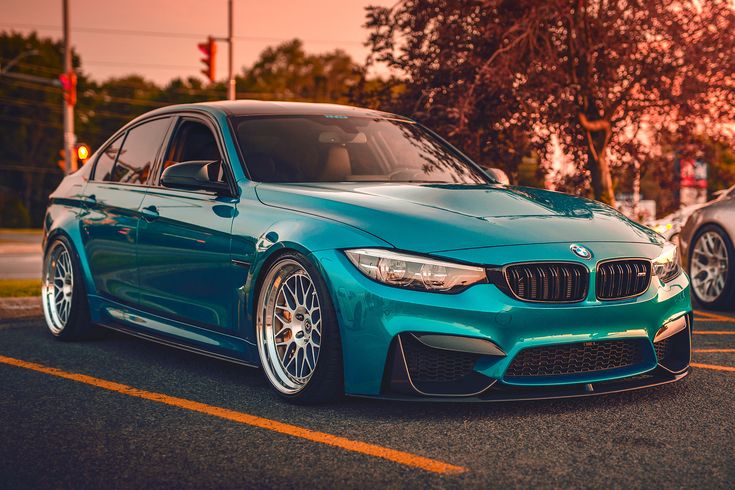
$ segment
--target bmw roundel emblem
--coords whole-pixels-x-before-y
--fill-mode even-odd
[[[570,249],[574,254],[583,259],[587,260],[591,259],[592,255],[591,251],[585,247],[577,244],[570,245]]]

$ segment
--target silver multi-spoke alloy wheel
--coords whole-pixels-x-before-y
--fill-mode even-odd
[[[74,286],[74,279],[71,255],[68,249],[62,241],[56,241],[46,255],[44,263],[42,283],[42,300],[45,317],[48,327],[54,335],[59,335],[68,324],[72,306]]]
[[[307,385],[316,368],[322,343],[322,317],[319,300],[314,282],[309,274],[299,262],[291,259],[285,259],[275,264],[264,279],[258,302],[256,331],[260,358],[266,375],[275,388],[284,394],[291,395],[298,393]]]
[[[721,296],[726,284],[729,260],[727,247],[722,237],[714,231],[707,231],[697,238],[693,251],[690,268],[692,284],[698,298],[706,302],[714,302]]]

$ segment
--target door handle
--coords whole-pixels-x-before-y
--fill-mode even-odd
[[[144,207],[141,211],[144,218],[145,219],[149,221],[155,220],[159,217],[159,213],[157,207],[154,205],[149,205],[151,206]]]

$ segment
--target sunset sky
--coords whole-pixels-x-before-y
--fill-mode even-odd
[[[177,76],[199,75],[201,65],[196,44],[205,40],[207,35],[225,36],[227,32],[227,0],[128,0],[121,2],[106,0],[70,0],[72,39],[75,49],[81,54],[84,71],[98,80],[137,72],[159,83],[163,83]],[[365,22],[365,5],[392,5],[396,0],[316,0],[310,1],[288,0],[235,0],[235,65],[236,74],[242,66],[251,64],[264,48],[295,37],[303,39],[307,52],[317,53],[340,48],[362,63],[368,51],[363,45],[368,33],[362,26]],[[28,32],[34,29],[44,36],[61,37],[62,0],[3,0],[0,31]],[[218,43],[217,79],[226,79],[227,43]],[[139,31],[133,33],[119,31]]]

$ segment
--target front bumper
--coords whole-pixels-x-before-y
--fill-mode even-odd
[[[635,298],[613,301],[599,301],[594,296],[594,283],[590,288],[590,296],[582,302],[569,304],[530,303],[511,298],[492,284],[476,285],[458,294],[443,294],[412,291],[386,286],[370,280],[357,271],[340,250],[314,252],[314,260],[321,268],[330,290],[340,324],[343,350],[345,390],[347,394],[393,398],[415,398],[483,400],[529,399],[591,395],[664,384],[682,379],[688,371],[691,328],[691,310],[688,278],[683,274],[665,286],[655,279],[645,293]],[[455,336],[489,341],[506,355],[481,355],[472,362],[472,382],[464,388],[456,386],[448,393],[434,385],[427,390],[396,379],[397,353],[400,336],[413,333]],[[623,368],[552,376],[506,376],[508,369],[519,352],[529,348],[584,343],[588,344],[622,340],[636,342],[640,352],[636,362]],[[685,356],[676,362],[676,369],[667,369],[660,364],[652,341],[662,326],[685,316],[687,320]],[[607,257],[604,253],[588,264],[593,282],[595,262],[615,256],[646,256],[642,247],[635,244],[616,244]],[[539,245],[534,252],[547,260],[559,251]],[[480,252],[474,250],[472,260],[476,263],[494,263],[479,257]]]

